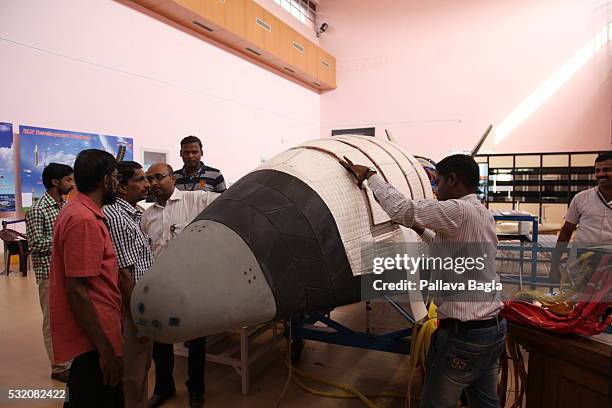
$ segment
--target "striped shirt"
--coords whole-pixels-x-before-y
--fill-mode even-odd
[[[385,182],[380,175],[376,174],[368,179],[368,185],[384,210],[388,214],[392,221],[409,228],[416,224],[426,228],[422,236],[424,241],[436,243],[490,243],[492,247],[497,245],[497,238],[494,218],[488,209],[480,202],[475,194],[470,194],[460,198],[442,201],[432,200],[412,200],[408,199],[392,186]],[[439,304],[437,311],[440,319],[447,318],[453,318],[464,321],[489,319],[495,316],[502,308],[502,301],[497,300],[490,302],[448,302]],[[493,267],[495,263],[491,262],[492,268],[485,268],[479,278],[482,282],[500,281],[499,276]]]
[[[153,260],[153,254],[150,239],[141,229],[140,224],[142,213],[136,208],[123,199],[117,197],[117,201],[111,205],[106,205],[103,209],[103,213],[107,221],[111,238],[117,256],[118,268],[129,268],[135,283],[151,268]]]
[[[31,206],[26,215],[26,232],[28,243],[31,253],[32,261],[37,283],[43,280],[48,280],[51,262],[51,256],[53,228],[56,218],[64,203],[63,199],[60,206],[51,195],[46,192],[43,196]]]
[[[175,189],[172,195],[167,201],[165,207],[156,203],[148,208],[144,213],[142,217],[141,224],[143,231],[151,237],[154,256],[158,257],[171,241],[179,235],[187,225],[205,209],[219,194],[206,191],[182,191]]]
[[[200,167],[194,176],[188,176],[185,167],[174,172],[174,176],[176,177],[176,188],[182,191],[209,191],[221,193],[226,190],[226,186],[224,178],[220,171],[215,168],[207,166],[204,163],[200,162]]]

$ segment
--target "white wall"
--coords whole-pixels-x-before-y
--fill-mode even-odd
[[[134,137],[137,161],[143,146],[169,150],[172,165],[179,167],[178,141],[190,132],[204,138],[206,162],[221,169],[232,182],[270,156],[302,141],[328,134],[331,128],[377,125],[377,133],[387,127],[408,151],[438,159],[451,150],[471,147],[488,123],[499,124],[516,106],[610,20],[607,3],[594,0],[526,0],[519,5],[512,0],[417,1],[324,0],[318,9],[331,28],[321,38],[321,45],[338,58],[338,90],[320,95],[122,3],[108,0],[0,0],[0,121],[44,127]],[[610,46],[600,52],[501,145],[491,147],[506,151],[607,149],[610,142]],[[257,0],[288,22],[292,17],[270,0]]]
[[[335,0],[320,2],[321,21],[326,20],[331,27],[320,39],[320,45],[337,57],[337,90],[321,95],[321,135],[328,136],[331,129],[376,126],[377,136],[384,137],[384,129],[388,128],[400,144],[414,154],[426,155],[438,160],[453,151],[471,149],[490,123],[497,129],[520,106],[546,84],[561,84],[553,79],[568,77],[554,92],[545,95],[541,104],[498,145],[493,136],[482,148],[498,152],[529,152],[602,150],[611,148],[612,88],[610,43],[606,38],[604,46],[598,48],[596,43],[584,48],[612,19],[612,4],[606,0]],[[561,69],[574,66],[578,51],[593,52],[575,72]]]
[[[0,86],[0,121],[12,122],[17,130],[19,124],[131,137],[135,140],[136,160],[140,160],[141,147],[151,147],[170,150],[171,165],[182,166],[178,152],[180,139],[188,134],[196,134],[204,140],[205,162],[221,169],[228,180],[235,181],[266,158],[302,141],[318,137],[320,114],[319,95],[247,61],[118,2],[106,0],[1,0],[0,5]]]

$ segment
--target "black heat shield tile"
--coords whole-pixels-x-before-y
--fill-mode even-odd
[[[247,175],[228,189],[194,220],[212,220],[224,224],[240,235],[253,252],[273,292],[277,309],[277,318],[286,318],[310,312],[330,310],[337,306],[359,301],[360,289],[360,278],[353,276],[336,223],[331,213],[319,195],[305,183],[294,176],[274,170],[260,170]]]

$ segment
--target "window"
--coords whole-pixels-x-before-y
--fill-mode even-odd
[[[332,130],[332,136],[337,136],[349,134],[350,135],[355,135],[370,136],[374,137],[375,135],[375,130],[374,126],[369,128],[365,128],[343,129],[336,129]]]
[[[316,7],[315,3],[311,0],[273,0],[278,4],[285,10],[298,20],[303,23],[310,27],[314,27],[315,21]]]

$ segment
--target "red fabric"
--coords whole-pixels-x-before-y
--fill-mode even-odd
[[[609,303],[612,287],[612,270],[611,265],[612,257],[604,254],[599,265],[594,272],[589,283],[581,296],[582,301],[576,305],[573,311],[568,316],[559,316],[539,306],[524,301],[506,301],[504,308],[501,313],[507,320],[524,325],[558,333],[572,333],[589,336],[601,333],[612,323],[612,314],[601,321],[605,313]]]
[[[66,277],[87,279],[89,288],[89,296],[102,328],[118,356],[121,356],[121,295],[119,289],[119,277],[116,257],[108,229],[101,211],[89,197],[79,193],[75,198],[64,206],[56,219],[53,235],[53,244],[49,286],[49,308],[54,360],[58,362],[68,361],[83,353],[95,348],[78,324],[69,306],[66,289]]]

